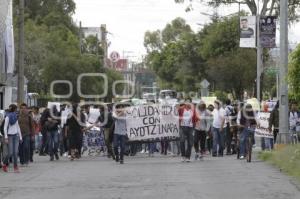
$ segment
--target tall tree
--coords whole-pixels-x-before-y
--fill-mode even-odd
[[[163,29],[152,32],[146,32],[145,35],[144,44],[148,52],[146,59],[148,64],[156,73],[160,79],[161,88],[173,88],[178,90],[187,92],[196,90],[196,84],[200,82],[205,75],[204,62],[200,54],[200,45],[198,35],[194,33],[182,18],[176,18]]]
[[[280,8],[280,0],[188,0],[189,2],[197,1],[201,3],[206,3],[210,6],[214,7],[218,7],[222,5],[243,4],[247,6],[251,12],[252,15],[256,15],[259,14],[263,16],[269,15],[271,16],[276,15],[274,16],[279,16]],[[289,13],[289,19],[292,21],[299,19],[299,15],[296,10],[300,8],[300,0],[286,0],[288,1]],[[175,2],[180,3],[187,1],[187,0],[175,0]],[[258,13],[258,8],[260,8],[260,13]]]

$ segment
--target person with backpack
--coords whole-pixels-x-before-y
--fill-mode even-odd
[[[59,136],[58,129],[59,129],[58,125],[60,124],[59,119],[59,114],[57,109],[55,105],[53,105],[50,109],[46,109],[44,114],[42,116],[41,120],[44,128],[47,134],[47,142],[48,152],[50,157],[50,161],[53,161],[54,159],[54,155],[56,160],[59,160],[58,150],[59,144]]]
[[[2,168],[4,172],[8,172],[8,169],[9,159],[12,158],[14,166],[14,172],[19,173],[18,162],[18,151],[20,142],[22,142],[22,136],[20,128],[18,121],[17,113],[17,106],[13,104],[9,105],[9,110],[5,117],[4,128],[4,134],[5,142],[8,146],[8,154],[4,158],[3,162],[3,166]]]
[[[25,165],[27,166],[30,160],[30,148],[33,132],[33,122],[31,114],[28,109],[26,104],[24,102],[20,107],[19,116],[18,120],[20,127],[22,135],[23,141],[20,146],[19,148],[19,152],[20,160],[21,165]]]

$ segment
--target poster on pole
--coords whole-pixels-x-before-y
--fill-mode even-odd
[[[260,42],[262,47],[265,48],[275,48],[276,46],[276,23],[277,17],[273,16],[265,16],[260,18]]]
[[[272,131],[269,131],[269,123],[270,113],[268,112],[259,112],[257,116],[258,124],[259,124],[255,130],[255,136],[257,137],[274,138],[273,133]]]
[[[126,118],[127,134],[130,141],[148,141],[166,139],[175,139],[179,137],[179,124],[178,111],[175,105],[169,104],[155,104],[151,105],[143,105],[126,108]]]
[[[240,47],[243,48],[256,48],[256,17],[254,16],[242,16],[244,17],[240,17]]]

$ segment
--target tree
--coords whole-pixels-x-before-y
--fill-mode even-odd
[[[163,29],[152,32],[146,31],[144,43],[148,53],[146,60],[147,65],[156,72],[160,80],[159,81],[161,88],[172,88],[178,90],[187,92],[196,90],[197,85],[205,75],[204,62],[200,54],[200,46],[198,35],[191,30],[190,26],[186,24],[184,20],[180,18],[176,18]]]
[[[92,35],[89,36],[83,39],[83,53],[98,55],[102,55],[103,57],[103,50],[100,46],[100,43],[97,37]]]
[[[80,74],[85,73],[106,73],[109,80],[108,91],[110,91],[114,81],[122,79],[122,75],[116,72],[104,69],[100,57],[102,54],[102,49],[98,46],[97,38],[92,36],[87,38],[83,41],[84,45],[84,53],[80,54],[78,28],[72,21],[72,15],[75,10],[75,3],[71,0],[53,0],[49,1],[39,0],[26,0],[26,7],[25,34],[25,75],[28,80],[28,91],[43,94],[49,94],[51,83],[56,80],[67,80],[71,82],[73,86],[72,94],[71,98],[65,100],[79,101],[80,97],[77,92],[77,79]],[[101,93],[105,89],[102,79],[95,77],[84,78],[81,84],[83,94],[94,95]],[[54,87],[55,93],[65,95],[69,91],[68,85],[60,84]],[[107,101],[112,98],[112,93],[110,92],[107,97]],[[15,17],[15,24],[17,21],[17,14]],[[14,40],[18,43],[18,36]],[[116,89],[123,89],[121,86]],[[15,25],[17,33],[17,25]]]
[[[300,101],[300,83],[299,79],[300,75],[300,45],[298,45],[298,46],[294,52],[290,55],[290,57],[289,62],[290,60],[289,67],[289,72],[288,76],[290,89],[289,89],[291,97],[293,97],[290,99],[293,99],[297,101]]]
[[[229,0],[200,0],[200,3],[206,3],[210,6],[214,7],[218,7],[222,5],[241,4],[243,4],[247,6],[251,12],[252,15],[255,15],[260,14],[262,16],[279,16],[280,10],[280,0]],[[296,10],[300,8],[300,0],[288,0],[289,14],[289,19],[292,21],[298,20],[299,16]],[[175,0],[176,3],[182,3],[186,1],[188,0],[185,0]],[[258,13],[258,5],[259,6],[260,6],[261,11],[262,12]],[[190,1],[196,1],[194,0],[189,0]],[[259,5],[258,4],[259,1]]]
[[[214,85],[216,90],[220,90],[232,93],[233,96],[238,99],[242,99],[243,93],[246,90],[251,91],[253,87],[256,74],[256,53],[254,49],[245,49],[239,48],[239,33],[237,28],[238,26],[238,16],[232,16],[234,17],[220,19],[213,22],[203,28],[199,34],[200,36],[200,42],[202,46],[201,51],[201,55],[206,61],[206,63],[208,78]]]

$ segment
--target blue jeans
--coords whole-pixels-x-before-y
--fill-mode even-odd
[[[57,154],[59,145],[59,137],[58,130],[54,130],[52,131],[48,131],[47,133],[48,149],[48,150],[50,157],[53,157],[55,153],[56,154]]]
[[[153,154],[156,150],[156,143],[149,143],[148,146],[149,150],[149,154]]]
[[[18,164],[18,152],[19,144],[20,140],[18,135],[8,135],[8,153],[6,157],[5,157],[3,162],[4,162],[5,165],[8,165],[10,157],[11,158],[13,159],[13,161],[15,168]]]
[[[35,136],[35,150],[36,150],[40,151],[42,144],[42,135],[40,134],[36,135]]]
[[[191,127],[187,127],[183,126],[181,127],[180,128],[180,140],[181,156],[189,159],[191,156],[191,151],[193,144],[193,128]],[[186,148],[185,144],[187,140],[187,146]]]
[[[240,154],[241,156],[245,156],[246,144],[246,139],[252,134],[250,133],[254,133],[254,130],[249,128],[244,128],[240,137]]]
[[[20,158],[20,162],[23,166],[23,164],[27,164],[29,163],[30,155],[30,135],[24,135],[23,138],[23,140],[21,144],[20,143],[19,154]]]
[[[225,135],[224,134],[224,130],[221,132],[219,128],[213,128],[213,155],[217,155],[217,151],[219,155],[223,155],[224,147],[224,139]],[[219,149],[218,151],[218,147],[219,145]]]
[[[114,134],[113,141],[115,156],[116,156],[116,160],[124,160],[125,145],[126,135],[122,135]],[[120,154],[118,148],[120,147]]]

